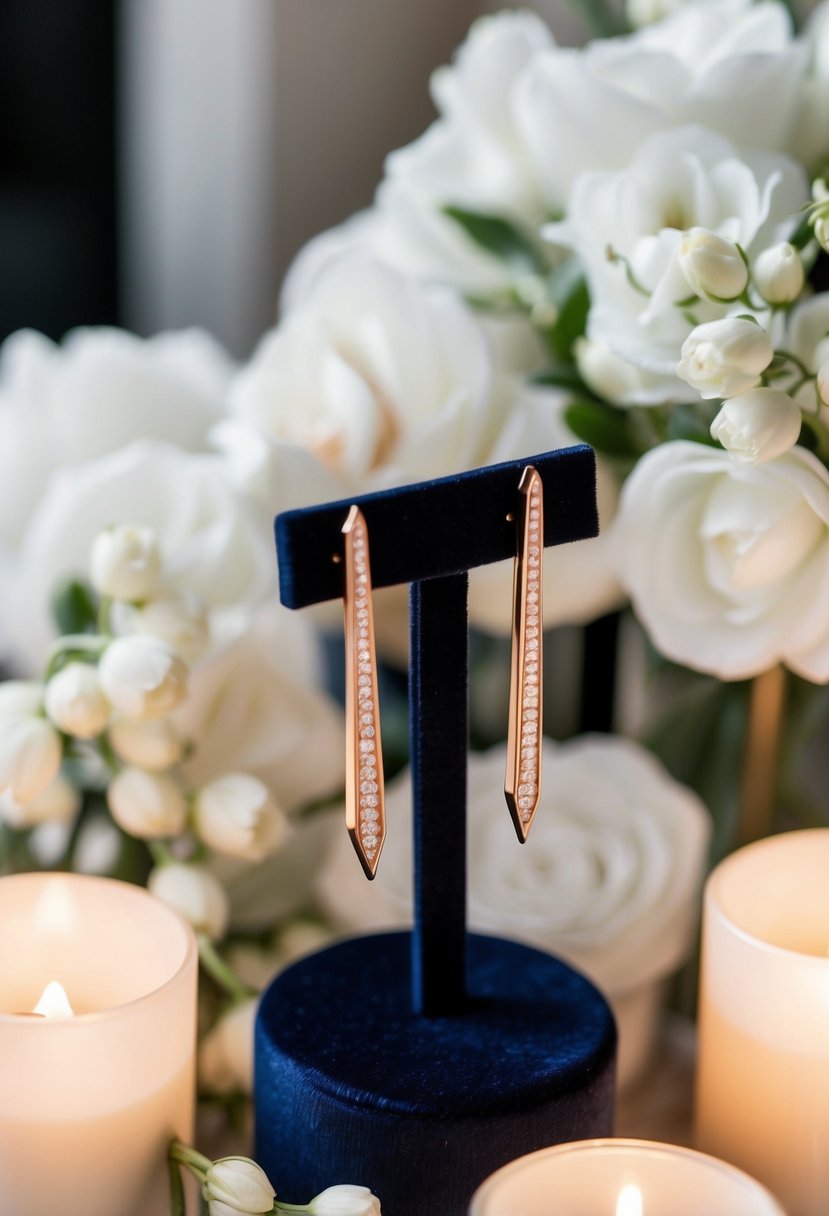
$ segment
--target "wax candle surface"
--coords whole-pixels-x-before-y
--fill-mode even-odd
[[[756,1175],[778,1194],[792,1216],[825,1216],[829,1209],[829,829],[790,833],[760,841],[728,857],[710,876],[705,895],[699,1034],[700,1038],[697,1092],[697,1139],[700,1147],[720,1155]]]
[[[644,1141],[607,1139],[575,1142],[546,1149],[510,1163],[487,1180],[473,1198],[469,1216],[787,1216],[768,1191],[746,1175],[720,1161],[683,1148]]]
[[[177,916],[137,886],[75,875],[29,874],[0,879],[0,1214],[13,1216],[165,1216],[169,1209],[165,1164],[167,1143],[174,1135],[189,1141],[193,1132],[197,954],[192,932]],[[56,1017],[53,992],[43,1017],[31,1016],[45,988],[54,980],[64,989],[71,1011]]]

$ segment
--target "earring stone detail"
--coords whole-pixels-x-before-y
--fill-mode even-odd
[[[364,516],[357,506],[352,506],[342,530],[345,540],[345,588],[344,595],[346,672],[346,826],[367,878],[374,879],[385,836],[384,790],[376,659],[375,651],[368,534]]]
[[[523,472],[519,486],[519,504],[516,514],[517,545],[514,571],[511,675],[505,796],[519,840],[526,841],[539,802],[541,790],[542,701],[542,564],[544,540],[543,487],[540,475],[529,465]]]

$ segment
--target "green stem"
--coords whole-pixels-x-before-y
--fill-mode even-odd
[[[210,938],[203,934],[198,934],[198,941],[199,956],[202,966],[215,982],[236,1002],[247,1000],[256,995],[255,991],[251,989],[239,979],[218,952]]]
[[[196,1177],[203,1182],[206,1175],[213,1165],[213,1161],[197,1151],[178,1140],[173,1140],[170,1145],[168,1155],[170,1161],[185,1167]]]
[[[168,1160],[170,1207],[170,1216],[186,1216],[184,1191],[180,1167],[177,1161],[170,1156]]]
[[[97,658],[102,654],[108,644],[107,639],[87,634],[70,634],[61,636],[50,646],[47,652],[47,664],[44,679],[45,683],[52,677],[63,664],[64,659],[71,653]]]
[[[783,358],[794,365],[800,372],[804,380],[814,379],[815,375],[809,371],[801,359],[790,352],[785,350],[776,350],[775,355]]]
[[[175,863],[176,859],[168,846],[160,840],[147,840],[146,844],[156,866],[163,866]]]
[[[308,1205],[295,1205],[283,1203],[276,1201],[272,1212],[276,1214],[289,1213],[306,1213],[310,1210]]]
[[[100,600],[98,615],[98,632],[108,638],[112,636],[111,621],[111,612],[113,601],[111,597],[105,597]]]

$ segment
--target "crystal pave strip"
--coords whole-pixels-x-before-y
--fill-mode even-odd
[[[373,880],[385,837],[384,792],[369,553],[367,528],[362,512],[352,505],[342,530],[345,538],[345,592],[344,596],[346,671],[346,825],[353,844],[367,877]]]
[[[519,486],[519,504],[516,514],[517,545],[514,571],[511,681],[505,795],[519,840],[526,841],[540,799],[541,787],[542,706],[542,564],[544,542],[543,485],[536,470],[529,465],[524,471]]]

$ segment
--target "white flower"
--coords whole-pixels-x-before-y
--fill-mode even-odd
[[[625,10],[628,21],[632,27],[638,28],[658,22],[678,11],[682,8],[683,4],[692,2],[692,0],[626,0]]]
[[[683,343],[677,375],[698,391],[706,399],[734,396],[758,385],[761,373],[771,364],[774,352],[770,337],[762,327],[753,321],[738,317],[730,317],[697,326]]]
[[[203,1185],[203,1194],[208,1203],[209,1216],[228,1216],[240,1213],[249,1216],[272,1212],[276,1193],[265,1173],[252,1159],[241,1157],[227,1157],[215,1161],[208,1170]]]
[[[152,771],[165,770],[174,766],[181,758],[183,749],[181,741],[172,723],[166,717],[142,721],[120,716],[112,722],[108,734],[110,744],[117,757],[128,764]]]
[[[42,718],[9,715],[0,717],[0,794],[12,803],[24,805],[39,797],[57,776],[62,761],[62,748],[60,738],[52,725]]]
[[[674,781],[648,751],[632,741],[612,736],[585,736],[561,745],[544,738],[542,797],[526,850],[518,846],[503,800],[504,745],[469,756],[469,917],[474,928],[524,940],[569,959],[614,997],[673,970],[687,957],[693,937],[710,830],[710,817],[694,793]],[[341,843],[321,881],[320,894],[341,925],[360,930],[411,921],[411,785],[408,771],[387,788],[387,813],[398,829],[386,841],[382,865],[369,895],[352,878]]]
[[[823,292],[797,302],[788,315],[785,348],[797,357],[809,374],[814,375],[819,372],[824,363],[829,362],[829,293]],[[815,385],[807,382],[794,395],[804,411],[814,413],[818,404]],[[794,366],[788,379],[775,382],[791,392],[801,378],[801,372]]]
[[[813,228],[815,238],[825,252],[829,252],[829,217],[820,214],[814,221]]]
[[[149,635],[136,635],[117,639],[109,644],[99,661],[99,678],[102,689],[114,708],[128,717],[149,719],[166,715],[185,699],[187,688],[187,669],[181,660],[161,641]]]
[[[829,405],[829,361],[822,364],[817,373],[816,385],[817,391],[821,401],[824,405]]]
[[[677,252],[678,264],[693,292],[703,298],[720,302],[736,300],[745,291],[748,281],[748,268],[738,248],[733,242],[701,227],[695,227],[686,233],[680,241]]]
[[[624,405],[648,395],[652,389],[661,392],[662,379],[614,353],[602,342],[579,337],[574,346],[574,353],[580,375],[589,388],[601,398],[610,403]]]
[[[739,461],[756,464],[771,460],[786,452],[796,444],[800,434],[802,419],[800,408],[788,394],[777,389],[760,387],[753,389],[724,402],[710,428],[712,437],[718,440],[729,453]]]
[[[266,785],[256,778],[242,773],[230,773],[218,778],[204,786],[197,794],[194,806],[194,827],[201,839],[211,848],[219,852],[253,861],[259,861],[279,846],[288,830],[288,825],[284,814],[274,801]]]
[[[638,462],[623,489],[618,521],[620,574],[631,595],[637,613],[656,647],[671,660],[726,680],[747,679],[780,662],[816,683],[829,681],[829,618],[825,610],[829,589],[829,473],[811,453],[797,447],[765,465],[749,465],[733,460],[729,453],[688,442],[668,442],[649,452]]]
[[[184,830],[187,810],[184,795],[174,780],[165,774],[149,772],[128,766],[113,778],[107,789],[107,802],[113,818],[124,831],[133,836],[149,839],[176,836]]]
[[[0,718],[7,717],[24,717],[36,715],[42,707],[44,688],[43,684],[37,681],[12,680],[0,681]]]
[[[380,1202],[367,1187],[346,1184],[340,1184],[328,1188],[313,1199],[307,1209],[312,1216],[381,1216]]]
[[[150,634],[163,641],[187,663],[193,662],[203,654],[209,643],[209,629],[208,616],[205,606],[199,597],[186,591],[176,594],[168,594],[157,597],[139,607],[131,605],[115,605],[112,619],[114,631],[120,634],[131,633]]]
[[[147,885],[152,894],[173,908],[191,924],[197,933],[203,933],[214,940],[224,936],[229,918],[229,906],[227,896],[220,882],[208,871],[197,865],[174,863],[155,868],[150,874]]]
[[[776,305],[791,303],[798,298],[804,286],[805,276],[802,262],[798,252],[789,242],[782,242],[763,251],[752,264],[752,276],[755,285],[765,300]]]
[[[0,795],[0,817],[17,830],[48,824],[60,826],[65,831],[65,826],[73,820],[79,811],[82,797],[76,787],[59,774],[51,782],[37,797],[23,804],[17,802],[7,794]]]
[[[252,998],[234,1005],[227,1013],[223,1014],[203,1039],[199,1047],[198,1072],[200,1086],[211,1093],[218,1094],[243,1093],[251,1096],[253,1089],[254,1027],[258,1000]]]
[[[124,601],[137,601],[146,599],[155,591],[161,568],[161,559],[154,531],[149,527],[125,524],[115,525],[100,532],[93,543],[90,562],[90,575],[93,586],[101,595]]]
[[[83,662],[71,662],[50,679],[45,689],[44,702],[47,714],[62,731],[77,738],[92,738],[98,735],[106,728],[110,714],[110,706],[101,688],[96,667]]]

